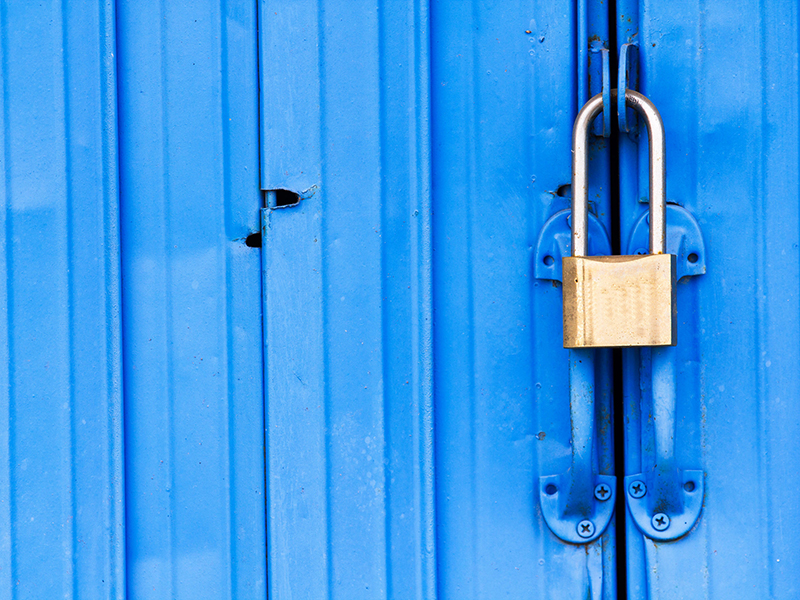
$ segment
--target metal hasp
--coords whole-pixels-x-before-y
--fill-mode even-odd
[[[676,279],[679,280],[684,277],[698,276],[706,273],[706,258],[705,245],[700,227],[694,216],[685,208],[676,204],[667,204],[667,223],[666,252],[676,256]],[[646,254],[649,235],[649,212],[644,212],[634,226],[627,247],[627,254],[632,255]],[[590,239],[593,234],[590,223]]]
[[[564,541],[577,544],[584,544],[594,541],[604,532],[613,514],[616,495],[616,476],[594,474],[592,456],[594,444],[595,419],[594,386],[594,349],[570,350],[569,357],[571,438],[571,467],[565,472],[557,475],[543,476],[539,480],[539,492],[541,509],[546,522],[553,533]]]
[[[535,279],[562,281],[562,258],[571,255],[571,212],[569,208],[558,212],[551,216],[542,228],[535,247],[533,261],[533,271]],[[589,234],[589,247],[594,254],[611,254],[611,244],[607,230],[599,219],[594,214],[589,214],[588,220]]]
[[[677,386],[676,349],[671,347],[651,349],[652,369],[652,415],[654,426],[654,469],[649,472],[625,476],[625,488],[628,508],[639,530],[645,535],[655,540],[666,541],[678,538],[686,534],[693,527],[701,512],[704,493],[704,475],[702,470],[681,470],[677,468],[675,459],[676,395]]]
[[[638,88],[638,43],[636,42],[622,44],[619,51],[618,84],[617,89],[633,90]],[[627,109],[627,93],[626,96],[617,95],[617,110],[619,131],[633,134],[637,134],[635,117],[630,121]]]
[[[588,143],[589,125],[603,109],[603,94],[598,94],[586,103],[577,116],[573,130],[572,233],[572,256],[563,258],[564,348],[604,347],[671,346],[676,343],[677,324],[675,299],[676,267],[675,255],[666,254],[665,140],[663,124],[656,108],[646,97],[632,90],[625,90],[626,103],[642,115],[647,125],[649,137],[650,230],[648,255],[604,256],[588,256]],[[616,100],[616,90],[610,90],[612,105]]]

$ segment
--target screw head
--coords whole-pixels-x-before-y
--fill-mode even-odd
[[[646,485],[641,481],[635,480],[630,483],[628,487],[628,493],[634,498],[641,498],[645,496],[646,492]]]
[[[579,522],[576,529],[579,536],[583,538],[588,538],[594,535],[595,531],[595,527],[592,521],[586,519]]]
[[[670,523],[670,519],[666,514],[662,513],[657,513],[652,516],[651,523],[654,529],[658,531],[664,531],[669,527]]]
[[[601,501],[605,501],[609,499],[611,495],[611,491],[608,485],[601,483],[596,485],[594,489],[594,494],[597,499]]]

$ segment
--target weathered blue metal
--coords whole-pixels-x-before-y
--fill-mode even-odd
[[[3,3],[0,9],[0,94],[2,198],[0,217],[0,301],[4,315],[0,329],[0,597],[10,599],[68,598],[73,599],[125,598],[121,360],[114,10],[112,3],[74,2]]]
[[[571,463],[568,353],[562,347],[560,286],[551,281],[533,281],[532,259],[538,235],[548,218],[569,206],[572,125],[578,106],[576,79],[579,48],[589,48],[589,39],[578,41],[575,4],[567,2],[539,3],[534,10],[524,3],[434,2],[431,15],[434,284],[434,336],[438,587],[440,598],[615,598],[613,523],[599,540],[585,546],[561,542],[547,527],[539,506],[538,476],[564,472]],[[598,473],[614,474],[611,432],[611,352],[599,351],[595,372],[596,445],[593,456]],[[607,229],[610,225],[607,157],[603,158],[605,139],[591,138],[590,208]]]
[[[584,473],[614,475],[612,359],[607,349],[580,363],[562,349],[560,259],[569,253],[570,133],[578,106],[601,91],[612,106],[608,6],[599,0],[544,2],[334,2],[330,0],[187,3],[4,3],[0,9],[0,87],[4,210],[0,211],[0,300],[6,308],[0,338],[0,595],[10,599],[457,598],[616,599],[617,533],[574,511],[566,544],[545,523],[538,480],[576,465]],[[616,0],[615,28],[621,55],[619,77],[655,101],[666,125],[668,186],[667,251],[678,256],[678,347],[622,351],[625,481],[616,473],[618,494],[626,497],[624,557],[628,598],[797,598],[800,554],[792,545],[800,516],[800,452],[796,441],[800,338],[799,76],[797,6],[773,1]],[[595,253],[647,251],[647,132],[619,114],[619,173],[611,173],[607,139],[590,137],[589,244]],[[613,502],[613,482],[582,478],[580,502]],[[611,184],[620,190],[619,223],[611,223]],[[609,132],[610,110],[592,131]]]
[[[705,239],[707,274],[678,284],[679,341],[674,362],[677,373],[675,460],[678,468],[703,470],[706,474],[702,512],[696,526],[679,540],[656,544],[631,524],[628,528],[628,590],[630,598],[796,598],[800,592],[800,555],[789,532],[800,522],[800,505],[795,494],[800,485],[800,454],[796,440],[797,406],[795,401],[800,384],[798,357],[800,338],[798,163],[798,14],[793,4],[762,0],[733,4],[716,1],[700,4],[681,1],[633,3],[619,20],[618,38],[641,17],[639,40],[642,89],[658,106],[666,125],[668,194],[697,218]],[[625,351],[626,471],[629,475],[654,469],[655,463],[649,351]],[[640,216],[646,158],[639,159],[627,136],[621,136],[620,177],[622,236],[629,235]],[[731,63],[731,40],[736,40],[735,63]]]
[[[415,0],[380,4],[309,1],[290,4],[268,0],[260,2],[262,113],[262,187],[266,189],[315,190],[294,207],[263,210],[264,323],[266,394],[269,586],[271,598],[436,598],[436,568],[433,490],[433,417],[432,374],[429,19],[427,3]]]
[[[121,3],[117,23],[118,36],[123,329],[124,351],[128,597],[140,599],[262,598],[266,596],[260,252],[244,243],[249,234],[259,232],[258,127],[257,22],[255,4],[247,2],[193,5],[181,2]]]

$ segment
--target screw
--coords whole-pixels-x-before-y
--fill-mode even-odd
[[[588,538],[594,535],[595,527],[593,523],[589,520],[583,520],[578,523],[577,528],[577,532],[580,537],[584,538]]]
[[[610,496],[610,488],[606,484],[602,483],[597,485],[594,489],[594,494],[597,499],[601,501],[607,500]]]
[[[651,523],[654,529],[658,531],[664,531],[669,527],[670,523],[670,519],[666,514],[662,513],[657,513],[651,518]]]
[[[642,482],[637,480],[630,483],[628,490],[629,494],[634,498],[641,498],[645,496],[646,492],[646,485]]]

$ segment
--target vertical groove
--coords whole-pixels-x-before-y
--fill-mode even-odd
[[[74,192],[71,173],[71,143],[69,58],[69,51],[67,3],[62,0],[60,10],[61,43],[62,47],[61,69],[64,135],[64,168],[65,204],[64,208],[67,260],[68,269],[66,274],[67,284],[67,356],[65,362],[68,367],[68,406],[67,411],[68,453],[66,460],[68,466],[67,481],[69,518],[67,518],[71,560],[65,562],[65,584],[70,583],[70,597],[77,598],[77,575],[75,568],[77,544],[75,519],[76,515],[76,497],[75,465],[76,435],[74,419],[75,415],[75,370],[74,366],[75,346],[75,302],[74,263],[73,198]]]
[[[623,387],[623,352],[619,349],[611,349],[612,385],[611,412],[612,462],[618,483],[614,521],[614,555],[615,567],[612,576],[616,578],[616,597],[620,600],[628,600],[627,575],[626,497],[624,487],[624,477],[626,473],[625,458],[625,391]],[[611,130],[609,141],[609,194],[612,254],[622,254],[621,229],[619,143],[620,133],[617,119],[612,117]],[[607,18],[608,23],[610,82],[617,82],[618,52],[619,44],[616,25],[617,5],[616,0],[609,0]]]
[[[388,134],[386,127],[387,118],[386,93],[384,82],[386,78],[386,53],[384,37],[386,33],[385,22],[385,5],[381,3],[377,5],[378,49],[378,73],[379,149],[378,163],[381,174],[379,181],[380,215],[380,229],[383,236],[388,230],[386,207],[388,199],[385,180],[383,175],[386,171],[387,154],[385,142]],[[389,450],[391,442],[390,431],[390,424],[387,418],[388,410],[383,406],[381,422],[383,443],[382,456],[383,460],[382,473],[384,485],[383,502],[385,550],[384,548],[385,596],[392,597],[391,514],[391,481],[389,474],[391,456]],[[392,318],[388,311],[387,268],[387,244],[381,236],[379,279],[381,323],[381,363],[383,387],[382,397],[385,404],[388,392],[392,387],[392,383],[389,379],[390,370],[386,351],[387,337],[386,331]]]
[[[260,342],[262,373],[261,381],[263,421],[262,425],[264,513],[264,531],[265,591],[268,597],[270,588],[269,573],[269,478],[268,415],[268,397],[267,376],[269,371],[268,354],[266,350],[268,317],[265,310],[266,288],[264,262],[266,254],[267,236],[268,212],[263,211],[267,206],[266,193],[259,189],[261,204],[258,221],[262,242],[260,250],[261,258],[258,264],[260,273],[259,282],[260,297],[262,301],[261,336]],[[263,96],[266,92],[266,83],[263,77],[262,62],[262,34],[256,33],[255,64],[257,79],[256,120],[258,125],[256,135],[258,154],[258,176],[259,188],[263,188],[264,175],[263,170],[263,161],[264,145],[262,129],[263,125]],[[255,0],[255,16],[257,33],[262,31],[261,10],[264,0]],[[226,178],[230,172],[226,170]]]
[[[769,385],[764,364],[767,353],[767,326],[769,316],[766,298],[767,292],[767,283],[765,279],[768,268],[766,246],[768,237],[765,193],[768,189],[768,174],[764,164],[769,149],[768,144],[769,119],[767,113],[768,102],[767,39],[765,7],[763,0],[758,1],[758,35],[761,97],[759,134],[760,150],[759,159],[756,164],[756,176],[752,178],[753,184],[752,196],[755,200],[754,204],[757,241],[756,272],[757,305],[756,334],[758,350],[754,367],[757,374],[757,441],[759,461],[759,502],[764,507],[765,523],[772,524],[768,486],[771,479],[769,475],[770,463],[768,438],[769,432],[768,395]],[[760,528],[762,532],[762,547],[769,566],[766,572],[768,597],[775,598],[773,586],[775,572],[771,538],[772,528],[768,525]]]
[[[326,254],[324,250],[328,235],[327,223],[324,217],[324,201],[321,205],[320,244],[320,263],[321,293],[320,300],[323,304],[321,308],[322,317],[323,395],[325,430],[325,441],[324,445],[325,461],[326,496],[325,502],[326,544],[325,566],[327,573],[327,591],[329,598],[334,598],[333,587],[334,581],[332,559],[332,527],[330,509],[331,473],[331,460],[329,448],[331,443],[330,430],[331,411],[330,402],[330,361],[328,345],[326,343],[329,319],[328,308],[324,292],[327,288],[327,265]],[[319,113],[320,133],[320,188],[325,189],[327,146],[325,87],[326,83],[325,72],[325,9],[323,0],[317,0],[318,4],[317,24],[318,30]]]
[[[121,340],[121,319],[111,317],[121,314],[121,281],[119,208],[120,200],[118,181],[118,135],[116,104],[117,99],[115,14],[113,2],[101,2],[98,27],[99,51],[101,102],[101,177],[103,182],[104,200],[100,209],[102,215],[104,238],[103,272],[106,282],[115,282],[107,286],[104,307],[106,346],[105,366],[106,370],[106,394],[110,407],[104,429],[108,453],[108,473],[113,498],[108,504],[104,517],[109,525],[108,552],[109,561],[104,572],[109,582],[107,588],[110,598],[124,598],[125,583],[124,494],[123,398],[121,380],[122,349]],[[115,251],[108,251],[111,246]]]
[[[3,113],[3,143],[5,204],[2,208],[5,214],[5,265],[6,269],[4,285],[6,294],[6,338],[8,357],[6,368],[8,405],[6,419],[8,436],[7,443],[7,462],[6,466],[8,477],[7,519],[9,530],[7,535],[8,543],[8,562],[10,569],[8,580],[8,590],[10,599],[15,600],[17,596],[17,587],[14,583],[17,572],[17,559],[13,549],[17,538],[15,480],[14,471],[15,457],[14,428],[10,426],[15,420],[15,364],[13,334],[13,323],[14,305],[12,293],[13,285],[13,217],[11,207],[11,165],[9,132],[10,120],[9,109],[7,4],[0,1],[0,48],[2,48],[2,63]]]
[[[221,238],[225,242],[223,248],[225,259],[222,263],[226,291],[234,289],[230,265],[230,248],[226,235],[232,228],[230,214],[231,187],[230,160],[230,108],[228,100],[229,81],[228,72],[228,39],[226,21],[226,0],[219,3],[219,52],[221,87],[220,99],[222,194],[222,218],[223,230]],[[235,500],[231,496],[236,493],[235,483],[235,451],[233,429],[235,422],[234,399],[236,395],[235,378],[229,368],[225,370],[226,384],[224,434],[227,441],[225,463],[228,492],[225,496],[227,507],[227,519],[228,557],[227,572],[230,597],[235,598],[237,594],[236,546],[237,542]],[[230,365],[235,356],[234,349],[235,333],[232,326],[234,322],[232,301],[225,295],[220,294],[220,299],[224,302],[225,356],[224,363]]]
[[[431,114],[430,39],[431,31],[429,6],[426,0],[416,0],[414,4],[414,92],[415,120],[414,127],[416,179],[412,180],[416,187],[414,196],[420,203],[416,234],[412,239],[413,264],[418,265],[417,274],[418,285],[413,296],[413,317],[416,321],[414,367],[414,373],[418,380],[414,386],[420,416],[419,427],[420,460],[415,463],[421,467],[420,482],[422,488],[420,495],[422,530],[420,534],[422,565],[420,598],[434,600],[436,596],[436,580],[435,473],[433,370],[433,348],[432,317],[433,295],[432,283],[431,172],[430,168],[431,154],[430,118]],[[419,37],[424,17],[426,37],[424,41]],[[425,15],[421,15],[422,6],[426,6]],[[426,87],[421,87],[420,82],[425,82]]]
[[[700,98],[701,91],[698,84],[698,73],[700,82],[705,79],[703,56],[703,52],[696,52],[695,57],[696,64],[690,69],[692,106],[695,115],[701,115]],[[711,521],[706,521],[706,527],[703,531],[704,538],[702,547],[703,557],[703,565],[706,570],[707,576],[704,580],[703,597],[707,598],[709,593],[709,582],[712,576],[711,569],[713,552],[710,527]],[[699,44],[704,44],[705,28],[704,16],[706,13],[705,0],[697,0],[696,12],[698,16],[696,36]],[[700,183],[697,168],[699,161],[693,160],[693,168],[688,170],[687,177],[692,178],[686,189],[695,189],[695,198],[701,198],[705,192]],[[697,119],[688,119],[688,130],[691,147],[700,150],[699,130],[697,124]],[[701,427],[701,453],[700,458],[702,466],[706,464],[706,457],[701,454],[707,447],[707,432],[705,427]],[[701,360],[700,376],[701,382],[701,390],[705,390],[705,361]],[[706,410],[705,403],[706,394],[701,392],[698,396],[701,414]],[[710,492],[705,491],[707,499]],[[701,343],[696,346],[701,350]],[[698,306],[699,311],[703,308]],[[700,519],[704,518],[701,513]]]
[[[169,341],[173,335],[173,310],[172,287],[173,281],[171,243],[171,218],[169,205],[165,200],[170,197],[169,156],[169,95],[167,44],[167,21],[166,0],[160,0],[160,77],[162,128],[162,150],[163,212],[164,252],[166,259],[164,278],[164,287],[166,312],[164,348],[166,356],[166,390],[167,394],[166,411],[166,423],[167,431],[174,432],[175,419],[174,414],[175,393],[173,345]],[[168,514],[167,519],[169,535],[169,588],[173,598],[177,597],[177,584],[175,580],[176,565],[175,547],[176,543],[174,490],[175,464],[175,446],[172,434],[165,437],[168,447],[167,452],[168,458],[167,473],[168,487],[167,491]]]
[[[470,435],[469,458],[471,467],[470,486],[471,531],[472,537],[471,567],[473,576],[470,587],[471,599],[477,596],[480,577],[480,568],[477,557],[479,545],[478,525],[480,521],[478,511],[477,467],[478,443],[476,436],[478,432],[476,420],[477,410],[475,371],[476,341],[474,327],[476,320],[474,303],[475,285],[472,268],[467,268],[467,312],[469,316],[468,341],[469,355],[467,360],[469,376],[469,419]],[[479,54],[478,38],[479,34],[479,8],[477,0],[472,0],[470,17],[471,51],[469,71],[472,76],[473,85],[469,87],[470,96],[467,100],[471,113],[466,125],[468,132],[466,153],[470,171],[466,184],[467,189],[465,211],[466,226],[465,230],[466,252],[470,265],[474,264],[473,257],[473,206],[474,198],[478,192],[476,188],[477,158],[477,142],[479,134],[479,113],[478,100],[480,96],[479,82],[481,78],[476,77]]]

